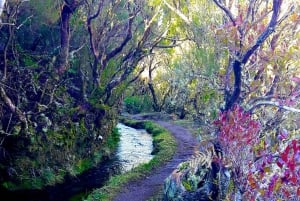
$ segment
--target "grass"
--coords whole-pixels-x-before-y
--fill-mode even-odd
[[[89,194],[85,200],[86,201],[108,201],[112,199],[128,182],[144,177],[150,174],[150,171],[166,162],[170,160],[174,154],[177,146],[175,140],[172,136],[167,130],[160,126],[152,122],[148,121],[136,121],[124,119],[121,119],[122,123],[128,126],[136,128],[141,128],[146,129],[149,133],[153,135],[153,139],[154,151],[155,155],[151,161],[147,163],[140,165],[128,172],[123,174],[112,176],[102,188],[96,189]]]

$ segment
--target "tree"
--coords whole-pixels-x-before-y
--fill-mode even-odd
[[[103,1],[98,4],[97,10],[93,12],[91,8],[89,10],[89,16],[87,20],[87,24],[89,33],[89,40],[93,55],[93,62],[92,66],[94,86],[105,86],[104,89],[105,102],[107,102],[111,96],[113,89],[125,81],[132,73],[140,60],[151,53],[153,49],[160,43],[162,34],[165,32],[165,29],[157,26],[157,18],[160,8],[155,6],[150,13],[147,7],[146,2],[142,1],[138,2],[130,2],[126,3],[122,1],[113,2],[107,2]],[[112,71],[114,69],[116,70],[111,77],[103,77],[103,74],[108,71]],[[111,5],[111,10],[108,10],[106,14],[103,10],[109,5]],[[120,36],[119,32],[125,33]],[[96,23],[96,20],[100,20],[101,21]],[[157,28],[155,32],[153,30]]]
[[[269,37],[273,49],[279,37],[282,32],[280,25],[283,21],[293,13],[293,7],[286,4],[287,9],[286,13],[281,14],[280,10],[282,1],[273,1],[272,8],[272,16],[268,17],[268,7],[258,3],[255,1],[249,3],[247,7],[243,7],[242,3],[238,9],[237,17],[228,9],[230,8],[218,1],[214,1],[226,14],[229,20],[225,24],[223,28],[228,29],[227,34],[232,37],[228,41],[228,47],[230,54],[229,63],[226,71],[225,80],[225,104],[224,109],[227,110],[231,108],[240,98],[241,89],[243,81],[242,82],[243,74],[242,76],[243,69],[248,69],[249,60],[256,58],[259,54],[264,46],[264,42],[268,41]],[[230,77],[232,71],[234,74],[234,82],[231,87],[230,81],[231,83]],[[277,34],[273,34],[277,29],[279,30]],[[264,70],[261,69],[256,72],[260,73]],[[264,24],[266,20],[269,20],[268,24]],[[222,31],[218,34],[225,34]],[[253,59],[251,64],[253,65]]]
[[[227,5],[220,1],[214,0],[217,6],[222,9],[227,17],[223,26],[219,33],[219,40],[225,44],[229,52],[229,61],[224,75],[225,91],[225,101],[224,112],[220,113],[217,123],[219,130],[217,138],[222,145],[225,157],[231,156],[222,162],[227,161],[231,164],[233,180],[237,189],[231,195],[231,199],[237,200],[246,199],[275,199],[280,198],[291,199],[297,197],[299,189],[297,186],[289,186],[297,183],[294,178],[298,175],[299,165],[290,162],[299,152],[299,137],[295,136],[286,137],[288,132],[284,127],[290,127],[290,133],[297,132],[297,127],[291,126],[288,122],[281,124],[285,111],[299,112],[299,109],[289,106],[297,106],[297,100],[299,96],[299,88],[289,81],[296,79],[289,74],[279,74],[279,72],[285,72],[288,67],[283,59],[278,59],[278,53],[282,58],[292,59],[282,50],[279,54],[278,49],[282,49],[282,43],[288,45],[281,39],[284,35],[292,38],[289,31],[293,32],[299,23],[294,9],[300,5],[294,5],[290,2],[285,2],[285,11],[282,2],[274,0],[271,4],[254,1],[250,1],[246,4],[240,3],[236,6],[232,0],[231,5]],[[243,104],[250,109],[246,111],[238,105]],[[262,106],[276,106],[271,110]],[[286,139],[285,143],[281,142],[282,136]],[[278,172],[274,174],[274,169],[279,168]],[[300,39],[295,37],[292,43]],[[293,73],[298,73],[292,66]],[[236,14],[233,13],[233,8],[236,8]],[[254,112],[259,107],[264,107]],[[281,165],[280,160],[285,161]],[[284,175],[287,171],[289,176]],[[289,29],[286,27],[294,27]]]

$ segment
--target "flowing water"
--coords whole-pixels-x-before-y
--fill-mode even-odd
[[[152,137],[145,130],[141,129],[136,129],[126,126],[122,124],[118,124],[118,126],[117,126],[120,130],[121,135],[120,138],[120,143],[118,147],[117,154],[118,161],[119,165],[122,169],[120,171],[125,172],[142,163],[145,163],[149,161],[153,158],[153,154],[152,156],[151,153],[153,149]]]
[[[104,182],[108,180],[110,176],[128,171],[140,164],[150,161],[153,157],[151,153],[153,149],[152,136],[142,129],[135,129],[120,123],[117,126],[120,133],[120,141],[116,153],[111,160],[105,161],[100,164],[96,167],[91,169],[84,173],[76,177],[67,177],[64,183],[48,187],[42,190],[29,190],[10,192],[1,189],[0,194],[1,198],[6,197],[11,201],[15,200],[18,201],[67,201],[74,197],[78,197],[78,201],[82,199],[80,197],[87,194],[94,189],[103,186]]]

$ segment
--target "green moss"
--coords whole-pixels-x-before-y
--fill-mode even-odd
[[[21,59],[23,59],[20,61],[24,63],[24,66],[32,68],[38,68],[38,64],[35,60],[34,58],[27,54],[23,54],[25,55],[22,55]]]
[[[9,189],[15,189],[16,188],[16,184],[9,181],[5,181],[7,182],[4,182],[1,184],[4,188]]]
[[[99,103],[95,103],[93,106],[98,109],[105,111],[107,111],[111,109],[108,105],[103,104]]]
[[[94,162],[96,164],[100,162],[102,158],[103,155],[102,152],[98,151],[99,152],[95,152],[93,156]]]
[[[120,135],[117,128],[114,128],[111,135],[109,135],[107,141],[106,146],[110,148],[112,150],[116,149],[117,146],[119,141],[120,141]]]
[[[36,178],[35,177],[32,181],[29,177],[28,179],[28,183],[26,186],[26,182],[24,188],[28,188],[27,189],[34,187],[33,188],[37,189],[41,189],[44,185],[45,183],[43,179],[39,177]],[[53,178],[55,181],[54,175]],[[48,182],[49,181],[45,182],[48,183]]]
[[[77,162],[75,170],[76,172],[76,174],[80,174],[88,169],[92,166],[92,161],[88,159],[81,159]]]
[[[84,199],[81,199],[87,196],[87,193],[85,192],[83,193],[77,194],[71,197],[68,201],[79,201],[80,199],[80,201]]]
[[[56,181],[56,176],[54,172],[49,168],[48,168],[44,170],[42,174],[43,176],[44,181],[48,184],[51,185],[55,185]]]
[[[83,117],[80,121],[79,126],[80,131],[83,133],[87,133],[88,131],[85,125],[85,124]]]
[[[235,189],[235,187],[233,179],[230,179],[227,192],[230,193],[228,192],[233,192]]]

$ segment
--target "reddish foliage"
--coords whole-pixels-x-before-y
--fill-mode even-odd
[[[236,142],[238,142],[240,147],[241,146],[254,146],[255,142],[256,144],[258,139],[258,134],[260,130],[260,123],[257,121],[251,119],[251,115],[248,113],[244,112],[243,108],[239,106],[235,106],[231,111],[225,112],[219,114],[219,119],[214,122],[214,124],[218,126],[220,128],[220,132],[218,136],[219,139],[222,144],[226,146],[230,146],[233,147],[231,143],[236,144]]]
[[[248,174],[250,165],[254,159],[254,154],[253,149],[254,145],[258,143],[259,138],[260,124],[259,122],[252,119],[250,114],[245,112],[242,107],[235,105],[231,111],[224,112],[219,114],[219,118],[213,123],[219,127],[218,139],[222,147],[223,152],[225,157],[229,159],[225,160],[230,162],[232,166],[233,175],[235,182],[241,189],[245,189],[249,186],[254,187],[253,178]],[[250,179],[249,183],[245,182],[247,178]]]
[[[259,134],[261,127],[259,122],[252,119],[250,114],[245,112],[240,106],[235,106],[231,111],[220,113],[218,119],[213,123],[219,127],[218,139],[222,147],[226,161],[230,161],[232,168],[232,174],[235,185],[244,192],[243,197],[247,200],[253,200],[259,197],[263,199],[276,199],[283,198],[289,200],[289,199],[300,195],[300,144],[298,139],[289,140],[288,132],[284,129],[279,132],[277,138],[278,142],[276,146],[272,147],[266,142],[265,138],[260,139]],[[280,147],[286,147],[283,149]]]

